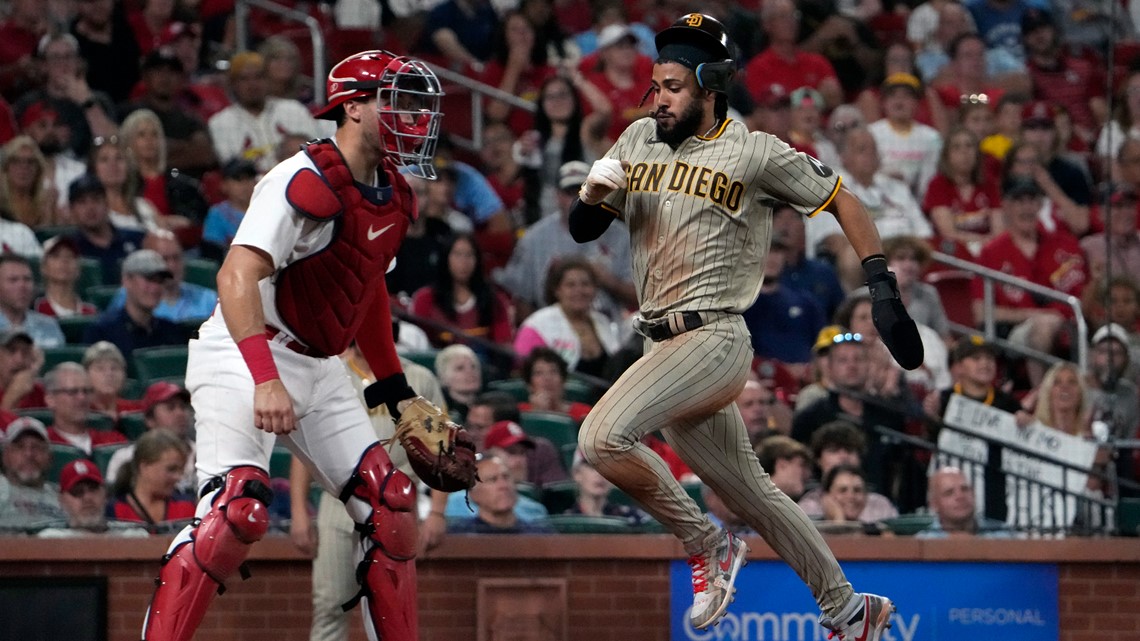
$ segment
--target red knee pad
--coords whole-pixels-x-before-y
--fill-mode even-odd
[[[221,486],[211,503],[211,510],[189,531],[189,540],[179,545],[166,557],[158,579],[155,593],[144,624],[143,637],[144,641],[189,641],[193,636],[215,594],[224,591],[224,582],[240,569],[252,544],[263,537],[269,526],[267,507],[272,497],[267,472],[253,466],[232,469],[221,482]]]

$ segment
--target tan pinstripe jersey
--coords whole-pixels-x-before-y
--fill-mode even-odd
[[[739,313],[751,306],[759,292],[770,239],[772,206],[777,202],[786,202],[805,215],[812,216],[827,205],[841,186],[838,174],[814,158],[794,150],[774,136],[761,132],[749,133],[745,125],[730,119],[709,137],[693,136],[675,150],[656,140],[655,121],[647,117],[631,124],[605,156],[631,162],[626,188],[613,191],[602,204],[627,224],[631,237],[634,278],[643,318],[654,319],[675,311],[728,311]]]

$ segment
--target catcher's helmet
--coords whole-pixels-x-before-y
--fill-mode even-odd
[[[431,164],[434,154],[440,126],[440,100],[443,94],[438,78],[423,62],[381,50],[371,50],[355,54],[336,64],[330,71],[327,78],[328,103],[315,117],[325,119],[337,119],[345,103],[351,100],[377,97],[381,144],[399,165],[418,168],[417,175],[434,179],[435,173]]]
[[[736,66],[731,53],[731,45],[723,25],[713,17],[699,13],[691,13],[683,16],[656,35],[655,42],[658,53],[667,46],[673,44],[684,44],[693,46],[715,57],[715,61],[699,64],[694,70],[700,87],[711,91],[726,92]]]

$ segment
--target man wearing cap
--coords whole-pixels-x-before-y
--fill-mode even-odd
[[[218,164],[205,123],[181,103],[186,81],[186,72],[180,60],[167,50],[160,48],[147,55],[142,64],[144,93],[124,108],[123,118],[139,108],[151,109],[161,122],[166,139],[167,165],[196,176]]]
[[[516,483],[506,462],[498,456],[484,454],[478,463],[479,482],[468,492],[471,502],[476,506],[476,514],[472,517],[465,507],[463,515],[454,516],[449,512],[448,532],[470,534],[527,534],[550,533],[554,531],[544,521],[546,516],[544,507],[542,519],[526,520],[518,514],[518,503],[533,499],[518,494]]]
[[[32,338],[36,346],[42,349],[58,347],[66,342],[58,322],[55,318],[30,310],[31,305],[35,297],[34,280],[31,266],[27,258],[17,254],[0,254],[0,330],[13,329],[21,330]]]
[[[870,356],[862,335],[844,331],[833,336],[827,355],[831,386],[826,397],[795,411],[791,436],[805,445],[811,443],[814,432],[828,422],[841,419],[853,422],[863,431],[869,444],[864,464],[868,482],[878,488],[893,488],[888,472],[892,449],[877,436],[874,427],[879,426],[902,432],[904,428],[904,416],[878,404],[867,403],[847,393],[866,394],[870,377]]]
[[[790,288],[782,283],[781,278],[789,250],[780,237],[773,236],[764,269],[764,277],[757,299],[743,314],[744,321],[751,335],[751,343],[756,356],[777,359],[792,368],[797,377],[802,380],[807,378],[807,366],[811,359],[811,348],[819,331],[826,323],[823,311],[816,300],[802,291]]]
[[[1104,423],[1107,435],[1115,439],[1135,439],[1140,421],[1140,399],[1136,377],[1137,367],[1130,354],[1130,345],[1133,337],[1122,326],[1115,323],[1108,323],[1096,331],[1092,338],[1088,370],[1084,378],[1089,393],[1093,420]],[[1124,456],[1122,461],[1132,457]]]
[[[20,330],[8,329],[0,333],[0,411],[5,411],[46,407],[46,402],[43,385],[37,379],[39,370],[43,363],[43,352],[35,348],[31,336]]]
[[[529,458],[536,449],[535,437],[528,435],[518,423],[512,420],[499,419],[495,421],[484,434],[482,442],[478,444],[478,449],[486,457],[495,457],[503,463],[515,484],[529,483]],[[524,495],[519,495],[514,505],[514,512],[521,521],[528,522],[540,521],[549,514],[541,502]],[[470,517],[472,513],[462,492],[448,495],[445,511],[446,517],[450,519]],[[553,449],[553,445],[548,442],[547,447]]]
[[[107,137],[116,133],[117,126],[113,119],[114,105],[110,97],[101,91],[93,91],[83,73],[84,61],[79,58],[79,44],[75,37],[68,33],[54,33],[41,39],[37,48],[37,57],[42,61],[45,74],[45,81],[42,87],[24,94],[15,105],[16,114],[21,114],[32,104],[43,101],[55,111],[59,120],[70,132],[69,148],[77,158],[85,158],[94,138],[100,136]]]
[[[33,102],[25,108],[17,120],[20,134],[28,135],[36,144],[48,162],[55,194],[57,211],[66,211],[68,207],[68,188],[71,182],[86,172],[86,165],[73,157],[69,148],[69,139],[65,128],[56,127],[57,114],[47,101]]]
[[[783,85],[778,83],[768,83],[753,92],[750,96],[754,107],[746,119],[750,130],[763,131],[786,141],[790,137],[791,119],[791,103],[789,90]],[[747,112],[748,104],[742,104],[741,108]]]
[[[798,44],[800,21],[800,13],[792,0],[770,0],[763,3],[760,13],[761,24],[769,40],[769,47],[750,60],[744,69],[744,83],[755,100],[760,103],[761,93],[765,86],[775,83],[790,91],[801,86],[810,86],[822,94],[828,108],[833,108],[842,102],[842,89],[835,71],[830,62],[819,54],[801,50]]]
[[[1071,117],[1074,131],[1086,144],[1093,141],[1100,123],[1105,122],[1108,118],[1103,72],[1099,71],[1086,59],[1073,57],[1062,50],[1060,35],[1049,11],[1037,8],[1030,8],[1023,13],[1021,20],[1021,36],[1026,55],[1027,67],[1038,98],[1063,107]]]
[[[77,316],[94,316],[100,312],[94,304],[82,300],[77,289],[80,274],[79,261],[80,252],[78,244],[72,235],[61,234],[48,239],[44,242],[40,268],[40,275],[44,290],[32,305],[36,312],[57,318]]]
[[[213,312],[217,302],[217,294],[214,290],[197,284],[184,282],[185,264],[184,253],[181,245],[173,234],[165,230],[153,230],[146,235],[143,242],[143,248],[157,253],[163,260],[171,276],[163,281],[160,303],[154,310],[154,317],[168,320],[175,323],[205,319]],[[125,288],[121,288],[106,306],[106,311],[116,311],[124,306],[127,294]]]
[[[189,392],[176,384],[166,381],[158,381],[148,387],[142,400],[142,406],[147,430],[165,429],[174,433],[183,439],[190,449],[190,454],[187,458],[183,477],[177,486],[178,491],[193,494],[196,480],[195,463],[195,446],[192,430],[192,415]],[[114,484],[123,468],[132,460],[135,450],[135,443],[117,450],[111,457],[107,465],[107,483]]]
[[[211,206],[204,220],[201,251],[204,257],[222,260],[229,248],[248,207],[259,173],[253,162],[240,158],[233,158],[222,166],[222,192],[226,199]]]
[[[774,209],[772,216],[772,235],[787,246],[785,266],[782,272],[781,280],[786,286],[806,293],[819,303],[823,311],[825,319],[831,319],[846,295],[833,266],[827,262],[810,257],[806,241],[806,229],[807,221],[794,208],[784,203]],[[810,248],[810,254],[814,256],[814,248]],[[817,220],[811,224],[818,224]]]
[[[88,415],[92,390],[86,371],[80,363],[64,362],[56,366],[45,375],[44,382],[47,407],[52,410],[52,424],[48,431],[49,440],[53,443],[72,446],[91,456],[95,447],[113,445],[127,442],[126,437],[118,431],[93,429],[88,423]]]
[[[64,515],[60,507],[57,488],[53,484],[46,482],[46,475],[52,463],[47,431],[41,422],[29,417],[20,417],[8,425],[0,442],[0,460],[3,464],[3,475],[0,479],[0,532],[28,532],[62,520]]]
[[[527,228],[523,236],[515,246],[508,264],[501,269],[492,271],[492,279],[511,294],[516,306],[516,317],[521,319],[552,302],[545,300],[544,281],[551,264],[564,257],[583,256],[592,263],[599,288],[600,310],[614,321],[622,318],[624,311],[636,303],[636,293],[633,285],[629,236],[623,223],[615,222],[599,238],[586,244],[576,243],[569,231],[569,211],[591,167],[582,161],[569,161],[560,167],[557,194],[558,210],[556,215],[547,215]]]
[[[71,235],[82,257],[96,259],[100,264],[104,285],[118,284],[120,278],[120,263],[132,252],[141,247],[144,235],[142,231],[122,229],[114,226],[111,220],[104,185],[93,174],[83,174],[72,182],[67,189],[72,218],[79,229]]]
[[[165,282],[174,277],[162,257],[152,249],[141,249],[130,254],[123,263],[121,282],[126,293],[123,308],[106,310],[96,323],[86,328],[84,334],[84,341],[90,344],[104,339],[116,345],[128,360],[135,349],[140,348],[185,344],[188,338],[187,333],[182,327],[168,320],[155,316],[155,311],[161,301]]]
[[[938,131],[915,120],[916,110],[923,91],[921,82],[913,74],[899,72],[892,74],[885,79],[881,87],[881,98],[884,117],[868,125],[868,129],[874,137],[881,160],[882,171],[903,181],[917,200],[922,198],[930,181],[937,172],[942,140]]]
[[[1112,275],[1128,275],[1136,278],[1140,273],[1140,232],[1137,227],[1138,213],[1140,206],[1140,195],[1130,186],[1122,185],[1113,191],[1109,199],[1109,211],[1105,218],[1105,231],[1080,238],[1080,245],[1087,259],[1091,281],[1103,281],[1111,270]],[[1111,255],[1111,266],[1107,263]]]
[[[1031,100],[1022,107],[1022,122],[1021,141],[1037,149],[1039,162],[1048,170],[1048,175],[1065,196],[1080,206],[1087,207],[1093,200],[1091,181],[1086,169],[1061,155],[1061,143],[1056,124],[1059,109],[1050,102],[1042,100]],[[1066,222],[1074,234],[1082,234],[1089,228],[1086,220],[1072,221],[1066,216]],[[1054,202],[1060,198],[1051,195]],[[1087,212],[1083,217],[1087,219]],[[1043,188],[1048,186],[1042,183]]]
[[[1003,191],[1002,210],[1005,230],[983,247],[977,260],[978,264],[1079,298],[1089,279],[1083,251],[1075,238],[1062,228],[1048,233],[1038,223],[1038,213],[1042,204],[1043,191],[1032,178],[1014,177],[1007,181]],[[1052,349],[1055,339],[1072,315],[1072,310],[1065,304],[1054,301],[1040,301],[1024,290],[1010,286],[999,285],[994,288],[994,319],[998,325],[998,335],[1046,354]],[[983,319],[986,306],[982,279],[976,278],[973,282],[972,293],[974,318]],[[1035,359],[1027,359],[1026,365],[1031,382],[1036,387],[1044,376],[1045,366]]]
[[[254,52],[240,52],[231,57],[228,75],[229,86],[235,102],[211,117],[208,124],[210,134],[219,162],[223,163],[238,157],[253,161],[261,172],[268,171],[276,164],[275,149],[285,134],[298,134],[310,139],[316,137],[317,125],[308,109],[297,100],[270,96],[266,77],[266,64],[261,54]]]
[[[606,135],[611,140],[615,140],[630,123],[646,115],[646,111],[643,106],[644,84],[641,79],[648,75],[652,66],[652,58],[638,53],[636,36],[625,23],[608,25],[599,36],[598,49],[595,53],[596,61],[593,67],[583,69],[584,76],[609,100],[612,110]]]
[[[95,535],[136,538],[149,537],[147,530],[137,523],[107,519],[108,494],[104,479],[97,466],[89,460],[77,459],[65,465],[60,474],[60,484],[59,501],[66,518],[65,522],[37,532],[39,538],[71,538]]]

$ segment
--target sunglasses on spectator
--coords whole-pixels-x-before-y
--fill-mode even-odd
[[[832,338],[832,343],[835,345],[852,342],[857,343],[863,343],[863,337],[861,333],[854,333],[849,332],[838,334]]]

